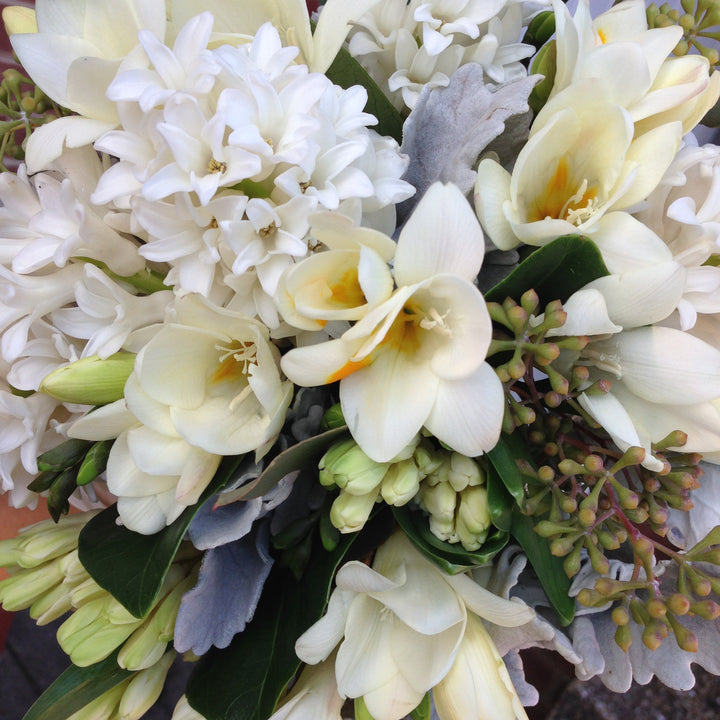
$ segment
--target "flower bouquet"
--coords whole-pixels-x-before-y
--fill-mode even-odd
[[[23,70],[4,73],[0,227],[1,483],[14,508],[46,498],[51,518],[0,542],[0,602],[9,611],[27,608],[40,625],[66,616],[56,638],[73,663],[30,709],[25,720],[140,719],[153,704],[176,657],[195,664],[173,720],[402,720],[514,720],[539,698],[525,678],[519,650],[537,646],[558,652],[583,680],[595,676],[618,693],[655,676],[674,689],[693,687],[692,663],[720,675],[720,149],[692,135],[700,120],[712,124],[719,91],[717,0],[683,0],[678,9],[625,0],[601,12],[582,0],[571,10],[557,0],[329,0],[313,15],[301,0],[37,0],[36,10],[10,6],[2,16]]]

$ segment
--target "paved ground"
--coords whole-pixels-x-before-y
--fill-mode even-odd
[[[617,695],[606,690],[600,682],[580,682],[572,680],[568,666],[557,662],[557,656],[548,652],[534,651],[525,656],[525,668],[531,668],[529,678],[537,686],[542,688],[543,706],[528,709],[531,720],[720,720],[720,679],[698,670],[696,688],[684,693],[675,692],[658,683],[634,687],[626,695]],[[39,629],[25,613],[17,613],[14,617],[4,652],[0,656],[0,720],[22,720],[23,715],[41,692],[67,667],[67,659],[53,638],[58,623]],[[181,693],[189,667],[181,663],[176,667],[163,695],[153,709],[145,716],[145,720],[169,720],[176,701]]]

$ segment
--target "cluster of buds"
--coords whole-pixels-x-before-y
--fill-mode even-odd
[[[653,28],[667,27],[673,25],[679,25],[683,30],[683,36],[673,51],[676,56],[683,56],[688,54],[693,48],[702,55],[707,58],[711,65],[717,65],[720,58],[717,47],[706,44],[705,40],[718,41],[720,37],[718,30],[720,23],[720,3],[716,0],[681,0],[682,12],[665,2],[658,7],[655,3],[650,4],[647,9],[648,27]]]
[[[67,720],[140,720],[159,698],[164,686],[167,674],[175,658],[175,652],[169,651],[151,667],[138,671],[119,683],[73,714]]]
[[[0,86],[0,115],[4,118],[0,122],[0,150],[1,156],[0,171],[7,171],[6,159],[21,161],[24,157],[24,139],[38,126],[65,113],[48,98],[30,79],[14,68],[3,70]]]
[[[551,301],[540,315],[540,302],[535,290],[529,290],[522,295],[519,305],[509,297],[501,304],[493,302],[487,304],[490,315],[495,324],[496,330],[487,356],[499,355],[502,362],[492,361],[496,372],[505,386],[506,410],[503,422],[503,432],[510,433],[517,427],[534,424],[538,416],[538,403],[552,409],[573,398],[582,387],[584,392],[593,391],[592,387],[588,388],[588,378],[587,367],[574,367],[568,377],[552,365],[559,359],[563,350],[578,352],[584,349],[588,343],[588,338],[581,336],[570,336],[548,340],[546,336],[552,330],[562,327],[565,323],[567,315],[559,301]],[[547,379],[541,391],[535,380],[538,371]]]
[[[435,445],[432,440],[419,436],[390,462],[380,463],[369,458],[351,438],[334,444],[320,461],[320,482],[326,487],[337,487],[340,491],[330,510],[330,519],[333,525],[343,533],[358,531],[363,527],[376,503],[383,502],[398,507],[413,501],[429,514],[430,529],[438,538],[453,543],[460,543],[469,551],[478,549],[484,541],[491,525],[483,471],[475,460]]]
[[[580,604],[594,608],[616,602],[612,617],[617,625],[616,643],[626,651],[632,642],[631,621],[643,627],[642,640],[649,649],[656,649],[669,634],[673,634],[679,646],[688,651],[697,650],[697,638],[678,619],[688,613],[711,620],[720,617],[720,606],[707,596],[720,590],[720,580],[709,567],[720,565],[720,548],[714,547],[720,539],[711,535],[687,553],[678,552],[661,539],[667,534],[668,508],[689,509],[692,505],[689,493],[699,486],[699,457],[693,454],[669,453],[661,472],[652,472],[643,467],[644,449],[633,447],[623,453],[611,448],[594,447],[592,451],[579,440],[579,428],[568,417],[561,421],[557,416],[547,420],[543,429],[536,428],[534,438],[549,462],[536,470],[528,466],[522,469],[528,481],[524,511],[539,518],[534,530],[550,542],[551,553],[562,558],[565,572],[570,578],[577,574],[585,556],[595,572],[602,576],[593,587],[581,590],[577,598]],[[606,577],[610,569],[609,555],[623,547],[629,549],[636,567],[630,580],[617,580]],[[657,556],[670,558],[678,568],[677,583],[660,585]],[[682,445],[682,438],[673,433],[652,449],[658,457],[664,447]]]
[[[160,592],[149,612],[142,618],[135,617],[90,577],[78,558],[78,540],[80,532],[94,513],[83,513],[66,516],[57,523],[45,521],[24,529],[14,538],[0,541],[0,566],[5,567],[10,576],[0,582],[0,604],[9,611],[27,609],[38,624],[45,624],[71,613],[57,631],[58,642],[76,666],[86,667],[102,661],[118,649],[117,662],[120,667],[134,673],[123,682],[74,715],[73,720],[119,717],[124,719],[139,718],[157,698],[163,686],[166,673],[175,656],[175,652],[166,650],[174,635],[174,627],[182,596],[196,583],[198,553],[191,546],[181,548],[167,574]]]

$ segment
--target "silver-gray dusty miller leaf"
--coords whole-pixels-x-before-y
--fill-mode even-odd
[[[418,191],[413,197],[398,206],[398,218],[400,222],[407,218],[428,187],[435,181],[454,183],[467,195],[475,183],[474,169],[481,153],[492,143],[494,152],[502,158],[517,155],[517,144],[526,141],[529,130],[530,116],[527,100],[537,78],[525,77],[495,86],[484,84],[482,66],[472,63],[460,67],[452,76],[446,88],[424,89],[416,106],[404,124],[401,151],[410,157],[410,163],[403,179],[414,185]]]

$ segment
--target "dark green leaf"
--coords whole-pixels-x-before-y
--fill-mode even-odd
[[[46,471],[59,472],[69,468],[82,461],[85,455],[92,445],[92,441],[76,439],[69,439],[57,446],[39,456],[37,462],[39,471]]]
[[[52,483],[49,489],[47,500],[48,511],[53,520],[57,523],[61,516],[69,513],[69,498],[74,493],[77,488],[77,477],[78,467],[76,466],[61,472]]]
[[[330,445],[348,433],[347,427],[343,426],[320,434],[297,443],[276,456],[258,478],[244,485],[237,489],[224,494],[220,501],[222,505],[238,500],[246,500],[261,497],[278,484],[280,480],[292,472],[315,465]]]
[[[412,510],[407,506],[392,508],[395,518],[402,529],[415,546],[427,557],[449,574],[456,574],[465,571],[469,568],[481,565],[493,558],[507,543],[509,538],[508,533],[496,528],[490,532],[484,544],[477,551],[469,551],[464,549],[461,544],[451,544],[437,538],[430,530],[427,517],[421,510]]]
[[[110,593],[136,617],[143,617],[151,608],[158,594],[166,574],[191,521],[200,506],[226,483],[243,457],[233,456],[224,459],[210,484],[203,493],[196,505],[188,507],[174,523],[154,535],[142,535],[116,524],[118,514],[115,506],[108,508],[90,520],[80,533],[79,542],[79,556],[83,565],[97,583]]]
[[[574,614],[574,600],[569,597],[570,581],[564,570],[562,558],[551,555],[549,541],[535,533],[533,518],[523,515],[518,504],[522,501],[524,494],[523,488],[525,481],[515,461],[521,459],[533,465],[533,461],[520,432],[516,432],[510,435],[502,435],[498,443],[488,456],[497,475],[497,480],[490,475],[489,482],[500,482],[516,502],[512,506],[510,521],[510,533],[520,544],[527,556],[548,598],[563,624],[567,625],[572,621]],[[494,491],[499,492],[496,485]]]
[[[56,720],[68,717],[134,674],[118,666],[117,651],[109,657],[93,666],[83,668],[72,666],[62,673],[38,699],[24,716],[23,720]]]
[[[522,459],[532,464],[532,459],[525,447],[519,431],[508,435],[503,433],[495,447],[487,453],[488,458],[495,469],[504,486],[520,506],[524,498],[524,481],[516,463],[516,459]]]
[[[534,45],[536,51],[551,38],[555,31],[555,16],[553,11],[543,11],[534,16],[527,27],[523,40],[524,44]]]
[[[485,300],[502,303],[508,296],[518,301],[523,293],[532,288],[539,295],[542,306],[553,300],[566,301],[568,297],[591,281],[609,274],[598,248],[592,241],[581,236],[567,235],[556,239],[531,253],[510,275],[485,294]]]
[[[114,440],[97,441],[90,449],[83,460],[78,473],[77,480],[77,484],[80,486],[87,484],[92,481],[105,471],[108,459]]]
[[[505,487],[499,475],[492,464],[487,471],[488,510],[494,526],[504,531],[509,532],[511,528],[512,508],[514,504],[514,500]]]
[[[272,713],[280,695],[301,664],[293,649],[296,639],[321,617],[327,602],[333,577],[339,565],[360,534],[343,535],[334,552],[328,554],[318,545],[301,580],[297,581],[285,570],[274,567],[266,583],[255,616],[243,632],[236,636],[228,648],[222,650],[212,649],[200,660],[187,685],[186,692],[190,704],[208,720],[266,720]]]
[[[347,50],[341,49],[333,62],[325,74],[332,82],[344,88],[348,88],[354,85],[361,85],[367,90],[368,96],[365,111],[372,114],[378,119],[378,124],[374,128],[379,134],[393,137],[399,144],[402,140],[403,118],[368,73]]]
[[[534,523],[531,517],[523,515],[516,505],[513,509],[511,533],[520,544],[534,569],[547,596],[558,615],[563,625],[568,625],[573,620],[575,608],[575,600],[569,596],[570,580],[563,569],[563,559],[552,555],[549,542],[534,531]]]

